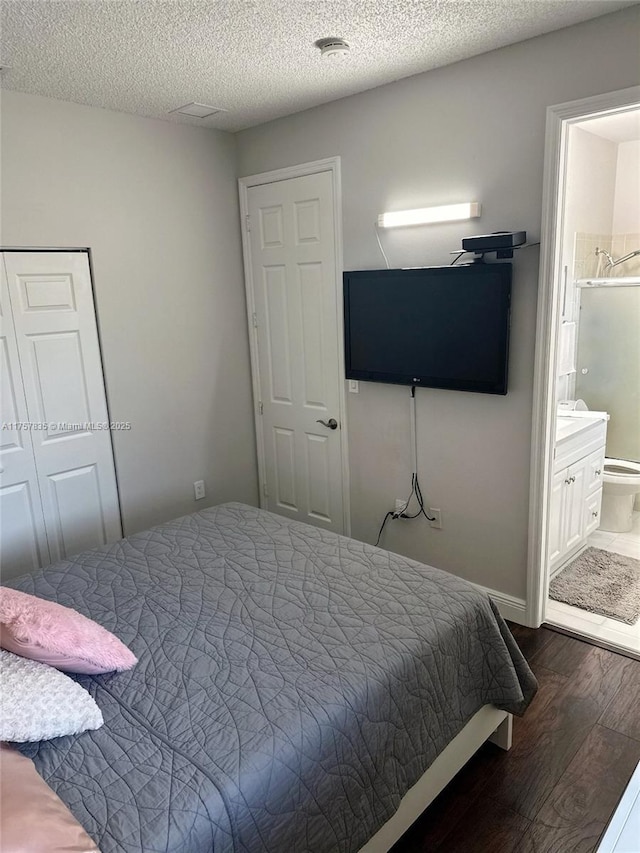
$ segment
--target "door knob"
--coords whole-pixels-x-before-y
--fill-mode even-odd
[[[330,418],[328,421],[318,420],[316,422],[321,424],[326,427],[333,430],[337,429],[338,425],[337,421],[333,418]]]

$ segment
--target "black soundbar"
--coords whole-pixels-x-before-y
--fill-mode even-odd
[[[508,232],[497,232],[490,234],[473,236],[462,239],[462,249],[467,252],[473,252],[480,253],[512,249],[522,245],[526,242],[526,231]]]

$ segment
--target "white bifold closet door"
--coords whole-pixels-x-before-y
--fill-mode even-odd
[[[86,252],[4,252],[0,258],[0,359],[2,402],[2,429],[0,433],[0,556],[3,577],[9,577],[119,538],[122,534],[115,473],[88,257]]]

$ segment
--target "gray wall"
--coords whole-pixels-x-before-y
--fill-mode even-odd
[[[88,246],[92,248],[97,305],[111,418],[133,423],[132,431],[115,433],[116,460],[126,534],[225,499],[257,502],[256,466],[237,200],[234,140],[231,135],[6,91],[2,95],[2,243],[6,246]],[[200,478],[207,482],[208,498],[195,504],[192,482]]]
[[[614,209],[618,144],[574,125],[569,132],[564,220],[563,255],[571,276],[573,271],[575,235],[579,232],[593,234],[611,235]],[[592,273],[598,265],[594,257]]]
[[[476,199],[483,203],[482,219],[470,223],[402,229],[381,234],[392,266],[448,263],[463,235],[505,229],[526,229],[530,239],[539,239],[546,106],[638,84],[638,7],[608,16],[389,85],[240,133],[237,138],[239,174],[246,175],[335,155],[342,158],[345,269],[379,268],[383,265],[372,226],[380,211]],[[433,531],[422,521],[394,522],[383,544],[516,597],[525,597],[533,366],[538,265],[538,249],[528,249],[516,256],[515,265],[509,395],[504,398],[424,389],[418,391],[419,468],[426,500],[443,511],[443,531]],[[410,474],[408,389],[361,382],[359,396],[348,394],[353,536],[372,541],[385,511],[393,506],[394,497],[407,494]]]
[[[617,168],[612,232],[615,234],[637,233],[639,229],[640,211],[640,139],[626,142],[618,145]],[[625,266],[626,271],[630,268]]]

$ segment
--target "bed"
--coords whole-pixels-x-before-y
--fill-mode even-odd
[[[523,712],[536,689],[535,680],[492,601],[465,581],[381,549],[245,505],[230,503],[189,515],[10,582],[9,586],[76,608],[120,637],[140,657],[137,667],[124,673],[75,677],[92,694],[104,714],[105,725],[98,730],[21,748],[105,853],[172,851],[233,853],[329,853],[387,849],[416,811],[406,801],[421,797],[420,780],[427,769],[442,764],[439,779],[467,756],[496,726]]]

